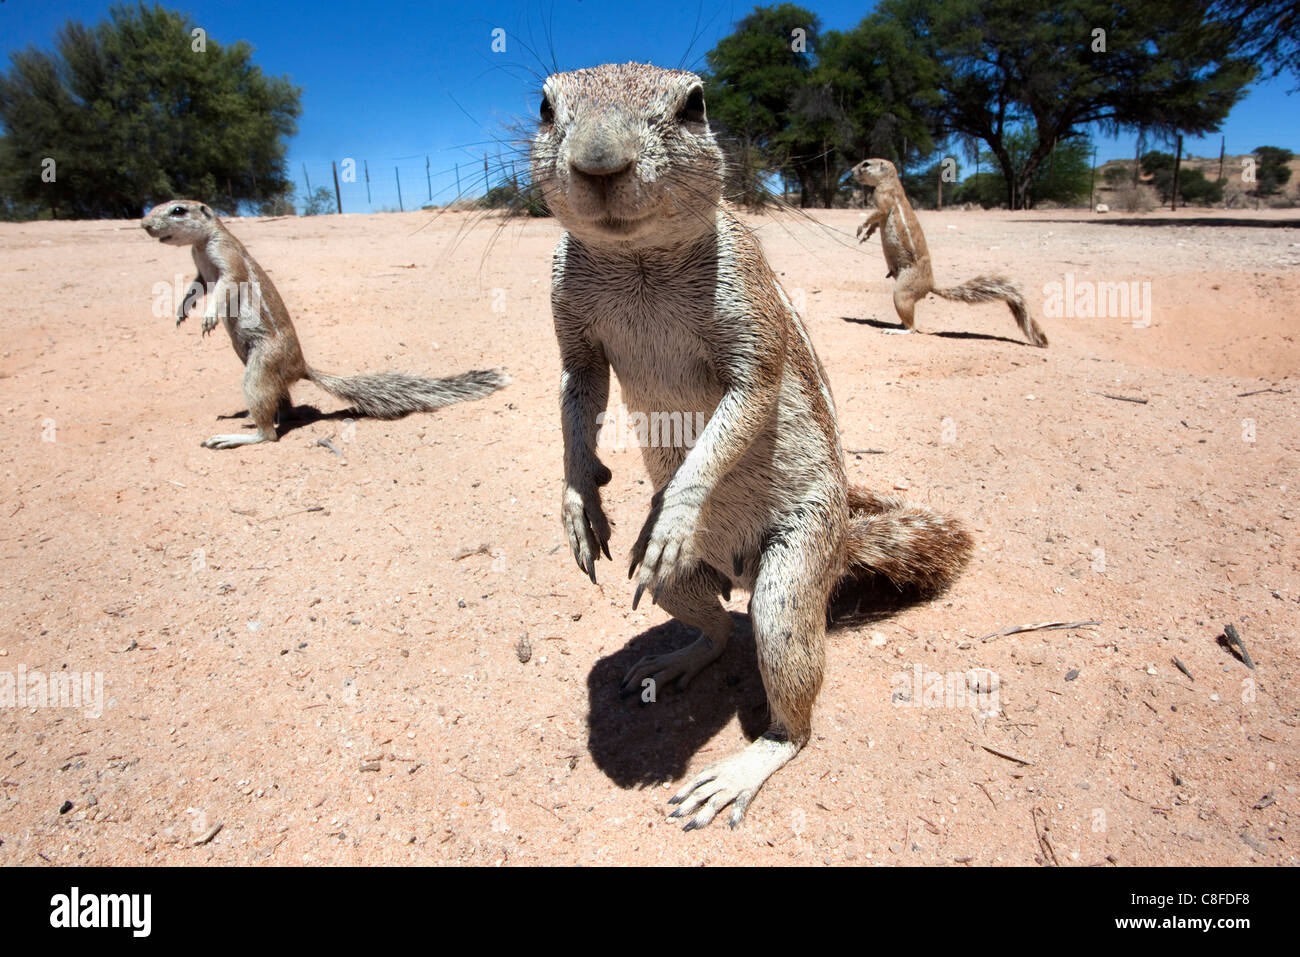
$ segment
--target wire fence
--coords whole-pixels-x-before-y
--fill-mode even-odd
[[[493,152],[451,161],[435,162],[433,153],[417,158],[407,157],[401,161],[369,160],[363,157],[345,157],[330,161],[300,162],[296,173],[292,200],[298,212],[336,213],[363,213],[418,210],[432,206],[443,207],[454,203],[481,200],[494,188],[504,186],[516,191],[528,181],[527,161],[522,156]]]

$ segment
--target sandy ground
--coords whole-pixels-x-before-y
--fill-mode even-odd
[[[832,636],[811,745],[763,788],[742,828],[685,833],[665,819],[666,801],[686,774],[739,747],[766,724],[762,687],[745,633],[684,694],[665,690],[653,706],[616,698],[617,679],[637,658],[688,640],[656,606],[633,612],[623,562],[651,495],[636,448],[606,449],[615,563],[601,562],[599,588],[580,575],[561,540],[557,351],[546,294],[556,226],[423,213],[231,222],[289,303],[309,360],[330,372],[507,367],[514,384],[491,398],[395,422],[325,418],[291,429],[278,444],[217,452],[199,447],[208,434],[243,429],[240,367],[225,338],[154,316],[155,284],[189,276],[189,251],[152,244],[134,222],[0,224],[0,276],[6,296],[0,364],[1,690],[7,673],[14,704],[0,707],[0,861],[6,864],[493,863],[1294,864],[1300,856],[1297,645],[1300,410],[1300,219],[1279,213],[1129,216],[922,212],[940,283],[1001,270],[1021,281],[1053,344],[1046,352],[1023,345],[1005,308],[927,301],[917,311],[924,337],[881,334],[895,319],[878,244],[853,245],[854,213],[755,222],[771,260],[802,310],[834,387],[852,477],[964,517],[979,542],[973,564],[944,597]],[[1045,286],[1070,282],[1150,282],[1151,318],[1051,316]],[[33,707],[12,689],[35,672],[92,680],[81,707]],[[1097,619],[1099,626],[980,639],[1011,625]],[[965,695],[972,668],[996,674],[996,701]],[[1238,627],[1256,670],[1217,640],[1229,621]],[[296,400],[335,412],[342,404],[303,383]]]

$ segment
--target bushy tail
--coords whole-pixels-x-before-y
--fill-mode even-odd
[[[1044,332],[1029,314],[1023,295],[1018,287],[1008,279],[998,276],[980,276],[958,286],[932,290],[936,295],[949,300],[973,303],[1001,300],[1006,302],[1022,332],[1031,344],[1047,348],[1048,340]]]
[[[475,370],[444,378],[429,378],[402,373],[390,372],[343,377],[308,369],[307,378],[326,391],[353,404],[358,411],[365,416],[382,419],[396,419],[415,412],[427,412],[458,402],[482,398],[508,384],[510,380],[504,374],[487,370]]]
[[[830,613],[833,619],[848,618],[861,611],[864,601],[871,601],[882,578],[898,590],[927,595],[939,592],[951,582],[968,562],[973,546],[972,539],[958,521],[895,496],[877,496],[861,488],[849,487],[850,516],[847,537],[848,571],[838,584],[832,597]]]

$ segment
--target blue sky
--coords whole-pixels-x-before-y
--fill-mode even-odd
[[[708,0],[530,0],[526,2],[374,2],[239,0],[168,0],[163,5],[186,12],[219,43],[245,39],[255,47],[255,60],[267,74],[287,74],[303,91],[299,134],[290,141],[289,170],[302,200],[304,163],[313,188],[330,184],[330,160],[356,159],[357,182],[341,185],[345,212],[398,206],[395,166],[399,170],[404,206],[409,209],[430,201],[445,202],[456,196],[456,163],[465,192],[479,192],[485,152],[495,180],[498,152],[507,163],[511,155],[510,126],[532,121],[541,76],[555,65],[562,69],[633,59],[669,66],[702,67],[704,55],[755,3]],[[1296,80],[1285,76],[1257,84],[1224,123],[1228,153],[1243,153],[1265,143],[1300,151],[1300,94],[1286,95]],[[7,65],[10,52],[33,44],[48,49],[58,28],[67,19],[95,22],[106,17],[111,0],[9,0],[0,4],[0,58]],[[872,3],[804,0],[828,29],[850,29],[871,11]],[[1094,136],[1100,161],[1133,156],[1133,138]],[[1185,152],[1218,156],[1218,134],[1199,140],[1185,140]],[[506,52],[492,52],[493,29],[506,30]],[[371,202],[367,204],[363,162],[369,165]]]

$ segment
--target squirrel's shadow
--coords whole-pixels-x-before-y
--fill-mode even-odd
[[[747,739],[754,740],[768,730],[769,718],[766,694],[757,663],[750,616],[733,612],[734,632],[723,655],[699,674],[685,690],[677,690],[675,683],[656,689],[655,702],[642,702],[640,688],[622,700],[617,690],[622,679],[642,658],[684,648],[698,637],[698,633],[674,619],[637,634],[623,647],[597,661],[588,673],[588,749],[597,767],[616,785],[623,788],[651,786],[683,778],[694,755],[736,716]],[[899,591],[887,583],[858,584],[849,597],[831,600],[830,632],[860,627],[934,596]],[[866,640],[864,636],[849,634],[839,640]]]
[[[768,726],[766,695],[758,668],[749,616],[732,613],[735,630],[722,656],[698,675],[685,690],[677,690],[675,683],[655,689],[655,702],[642,702],[643,689],[637,689],[625,699],[619,698],[618,687],[625,674],[643,658],[684,648],[698,637],[698,633],[673,619],[642,632],[620,649],[596,661],[588,675],[588,749],[596,765],[619,787],[649,786],[683,777],[693,756],[737,715],[745,735],[752,739],[762,734]]]
[[[326,413],[311,405],[296,405],[286,410],[282,410],[277,419],[278,433],[281,438],[295,430],[322,421],[344,421],[350,419],[356,420],[368,417],[354,408],[349,408]],[[226,415],[217,415],[218,420],[249,419],[249,413],[246,409]],[[256,428],[251,421],[245,424],[246,428]]]
[[[982,340],[1005,343],[1021,346],[1029,346],[1030,344],[1020,340],[997,335],[960,331],[935,331],[921,334],[942,338]],[[900,323],[888,322],[872,318],[841,317],[843,321],[850,323],[869,326],[888,331],[901,331],[905,327]]]

